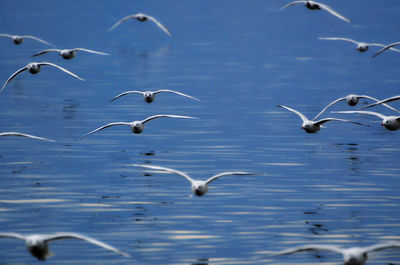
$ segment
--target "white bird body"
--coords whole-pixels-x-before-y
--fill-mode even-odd
[[[29,235],[25,236],[17,233],[0,233],[0,238],[10,238],[19,239],[25,241],[26,248],[31,254],[39,260],[45,260],[51,256],[52,254],[49,249],[48,243],[55,240],[68,239],[78,239],[83,240],[106,249],[126,257],[130,257],[130,255],[126,253],[119,250],[112,246],[97,240],[93,238],[81,235],[82,234],[67,232],[60,232],[62,233],[48,234],[37,234]]]
[[[351,21],[345,17],[341,15],[330,7],[324,4],[314,1],[295,1],[291,2],[279,9],[280,10],[284,9],[290,6],[298,4],[303,4],[308,8],[311,10],[319,10],[323,9],[342,20],[350,23]]]
[[[365,114],[369,115],[376,116],[382,119],[382,124],[380,124],[389,130],[398,130],[400,127],[400,116],[386,116],[382,114],[376,112],[368,111],[364,111],[358,110],[360,111],[336,111],[333,113],[348,113],[361,114]]]
[[[110,31],[116,27],[123,22],[124,22],[130,19],[135,19],[141,22],[146,22],[144,21],[150,20],[153,22],[169,36],[171,36],[171,34],[170,30],[169,30],[157,20],[153,17],[142,13],[138,13],[138,14],[129,15],[123,18],[113,25],[109,30]]]
[[[62,58],[63,57],[65,59],[71,59],[75,57],[76,56],[76,52],[81,51],[102,55],[109,55],[109,54],[92,50],[81,48],[75,48],[71,49],[47,49],[39,52],[33,55],[32,57],[38,56],[46,53],[53,52],[58,52]]]
[[[15,44],[21,44],[25,38],[30,39],[32,39],[48,45],[50,46],[54,46],[53,45],[39,38],[29,35],[21,35],[23,36],[18,35],[2,34],[0,34],[0,37],[7,37],[12,39]]]
[[[35,62],[31,62],[26,66],[18,70],[9,77],[0,90],[0,92],[2,92],[6,85],[19,74],[27,70],[32,74],[36,74],[40,72],[42,66],[51,66],[55,67],[72,76],[80,80],[84,81],[84,79],[71,72],[64,68],[52,63],[46,62],[41,62],[39,63]]]
[[[378,43],[373,43],[359,42],[349,38],[337,37],[319,37],[320,40],[338,40],[350,42],[356,44],[356,49],[361,52],[366,52],[369,48],[370,46],[385,47],[386,47],[386,45]],[[393,48],[389,48],[395,51],[400,52],[400,50]]]
[[[364,265],[368,258],[368,253],[381,250],[392,248],[400,248],[400,242],[389,242],[385,243],[376,244],[368,247],[353,247],[345,249],[330,245],[306,245],[293,248],[281,251],[272,255],[277,256],[290,254],[298,252],[307,251],[329,251],[338,253],[342,254],[344,265]]]
[[[150,103],[154,101],[156,95],[162,92],[168,92],[176,94],[193,99],[199,101],[199,99],[177,91],[165,89],[161,89],[163,90],[151,91],[127,91],[120,94],[114,97],[114,98],[110,100],[113,101],[123,96],[134,93],[138,94],[142,94],[145,102]]]
[[[150,169],[161,170],[169,172],[174,173],[183,177],[188,180],[191,184],[191,190],[194,195],[198,196],[202,196],[207,193],[209,187],[208,185],[213,181],[220,177],[228,175],[254,175],[257,173],[241,172],[225,172],[215,175],[204,181],[202,180],[197,180],[193,179],[188,175],[184,172],[169,168],[158,166],[146,165],[142,165],[137,164],[133,165],[136,166]]]
[[[2,132],[1,134],[0,132],[0,137],[9,136],[17,136],[30,138],[35,139],[47,141],[54,142],[56,141],[49,139],[32,135],[16,132]]]

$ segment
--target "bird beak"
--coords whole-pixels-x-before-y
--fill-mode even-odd
[[[385,126],[382,122],[381,126]]]

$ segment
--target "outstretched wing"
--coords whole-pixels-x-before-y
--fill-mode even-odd
[[[332,113],[353,113],[364,114],[376,116],[383,119],[387,117],[386,116],[382,114],[376,112],[368,111],[336,111]]]
[[[181,176],[185,178],[190,182],[192,182],[194,181],[190,176],[185,173],[181,171],[176,170],[169,168],[158,166],[148,165],[144,165],[134,164],[134,166],[137,166],[145,168],[160,170],[168,171],[169,172],[174,173]]]
[[[64,68],[52,63],[46,62],[42,62],[37,64],[40,66],[45,65],[47,65],[52,66],[57,68],[74,77],[83,81],[84,81],[86,80],[82,78],[71,72]]]
[[[50,43],[34,36],[29,35],[25,35],[20,37],[25,38],[33,39],[42,43],[46,44],[50,46],[55,46]]]
[[[107,30],[110,31],[112,30],[123,22],[124,22],[129,19],[137,17],[136,16],[136,14],[132,15],[129,15],[123,18],[116,23],[111,27]]]
[[[130,257],[131,256],[127,253],[123,252],[112,246],[100,241],[93,238],[82,235],[77,233],[62,232],[60,233],[56,233],[52,235],[47,235],[44,239],[44,241],[49,242],[57,240],[66,239],[80,239],[88,242],[106,249],[122,255],[126,257]]]
[[[128,94],[135,93],[139,94],[143,94],[145,92],[137,91],[127,91],[125,92],[124,92],[116,96],[112,99],[110,100],[111,102],[119,98]]]
[[[319,7],[327,11],[333,15],[345,21],[350,23],[351,21],[343,16],[341,15],[330,7],[324,4],[318,3]]]
[[[61,50],[59,49],[47,49],[43,50],[31,56],[33,57],[37,56],[50,52],[61,52]]]
[[[358,44],[358,42],[354,40],[348,38],[336,37],[320,37],[317,39],[324,40],[340,40],[350,42],[356,44]]]
[[[362,98],[366,98],[376,101],[376,103],[369,105],[365,107],[363,107],[360,109],[368,108],[372,106],[378,105],[377,104],[379,101],[380,103],[378,104],[381,104],[390,109],[391,109],[396,112],[400,113],[400,111],[386,104],[384,104],[386,103],[378,100],[378,99],[365,95],[361,95],[357,97]],[[400,99],[400,97],[399,95],[397,99]],[[391,100],[387,102],[393,101],[394,100]],[[396,97],[391,97],[394,98]]]
[[[277,107],[280,107],[288,110],[296,114],[301,118],[303,122],[308,121],[308,118],[304,115],[298,111],[283,105],[277,105]]]
[[[167,35],[172,36],[171,32],[169,31],[171,30],[169,30],[157,20],[154,17],[146,15],[148,19],[152,20],[156,25],[164,31]]]
[[[7,34],[0,34],[0,37],[4,37],[13,38],[13,35]]]
[[[100,127],[80,137],[80,139],[81,139],[89,135],[101,130],[117,125],[126,125],[130,126],[130,123],[124,122],[113,122],[115,123],[110,123],[106,125]]]
[[[400,248],[400,242],[392,241],[394,242],[381,243],[370,246],[365,248],[365,252],[370,252],[382,250],[392,248]]]
[[[352,121],[343,119],[333,118],[326,118],[324,119],[323,119],[316,121],[316,125],[321,125],[327,122],[332,121],[339,121],[351,123],[359,125],[364,125],[361,123]]]
[[[335,246],[329,245],[303,245],[305,246],[301,246],[293,248],[288,249],[274,253],[272,256],[277,256],[290,254],[298,252],[307,251],[329,251],[338,253],[342,253],[343,252],[342,249],[339,248]]]
[[[390,44],[386,46],[380,50],[375,54],[371,57],[375,57],[383,52],[388,49],[390,49],[395,46],[400,45],[400,42],[397,42]]]
[[[71,50],[76,51],[85,51],[85,52],[97,54],[102,55],[109,55],[111,54],[96,51],[88,49],[82,48],[75,48]]]
[[[339,98],[335,100],[330,103],[319,113],[311,120],[314,120],[316,119],[331,106],[338,102],[342,101],[346,99],[346,97],[341,97],[343,98]]]
[[[143,124],[147,123],[147,122],[157,118],[167,117],[172,118],[179,118],[194,119],[198,119],[195,117],[186,116],[176,115],[172,115],[162,114],[158,114],[160,115],[155,115],[147,118],[141,121]]]
[[[0,238],[10,238],[19,239],[25,241],[25,237],[22,235],[17,233],[9,232],[0,232]]]
[[[383,100],[376,100],[378,101],[374,103],[363,107],[361,109],[369,108],[377,105],[386,103],[391,102],[397,100],[399,100],[400,99],[400,95],[396,95],[398,96],[394,96]]]
[[[211,177],[205,181],[208,184],[217,179],[223,176],[230,175],[254,175],[257,173],[245,172],[222,172],[224,173],[220,173]]]
[[[20,73],[26,70],[27,70],[27,66],[24,67],[18,70],[9,77],[0,90],[0,94],[3,91],[6,85]]]
[[[163,92],[169,92],[173,93],[186,97],[199,101],[200,101],[200,100],[196,98],[180,92],[172,90],[163,89],[159,90],[158,90],[153,93],[156,94]]]
[[[0,133],[0,137],[5,136],[18,136],[31,138],[41,140],[53,142],[56,142],[53,140],[49,139],[40,137],[27,134],[16,132],[2,132],[4,133]]]
[[[295,1],[291,2],[280,8],[278,11],[280,11],[290,6],[303,3],[303,4],[307,2],[308,1]]]

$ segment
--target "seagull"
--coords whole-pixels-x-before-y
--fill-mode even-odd
[[[372,43],[360,42],[353,40],[349,38],[335,37],[320,37],[317,39],[324,40],[340,40],[349,42],[353,43],[357,45],[357,50],[361,52],[364,52],[368,50],[369,46],[375,46],[382,47],[386,47],[386,45],[378,43]],[[400,50],[392,48],[391,49],[395,51],[400,52]]]
[[[52,142],[56,142],[53,140],[49,139],[40,137],[27,134],[16,132],[2,132],[1,134],[0,132],[0,137],[7,136],[18,136],[30,138],[41,140]]]
[[[57,68],[78,79],[79,79],[83,81],[86,81],[73,73],[55,64],[47,62],[41,62],[39,63],[35,62],[31,62],[26,66],[18,70],[9,77],[0,90],[0,94],[1,93],[7,84],[19,74],[26,70],[27,70],[32,74],[36,74],[40,72],[41,68],[41,66],[46,65],[52,66]]]
[[[200,100],[196,98],[183,93],[171,90],[163,89],[162,90],[152,91],[127,91],[120,94],[110,100],[111,102],[125,95],[133,93],[142,94],[145,102],[149,103],[153,102],[156,94],[163,92],[169,92],[173,93],[190,98],[198,101]]]
[[[361,111],[336,111],[333,113],[354,113],[371,115],[376,116],[382,119],[383,120],[381,125],[385,127],[389,130],[398,130],[400,127],[400,116],[386,116],[382,114],[376,112],[368,111],[363,111],[359,110]]]
[[[109,30],[110,31],[116,27],[123,22],[124,22],[129,19],[135,19],[141,22],[146,22],[144,21],[150,20],[152,21],[167,34],[170,36],[171,36],[171,32],[164,26],[158,21],[153,17],[142,13],[138,13],[138,14],[129,15],[123,18],[113,25]]]
[[[257,173],[241,172],[225,172],[215,175],[204,181],[202,180],[197,180],[193,179],[185,173],[180,171],[164,167],[148,165],[144,165],[134,164],[134,166],[137,166],[151,169],[162,170],[174,173],[183,177],[187,179],[191,184],[191,189],[193,194],[197,196],[202,196],[207,193],[208,189],[209,189],[208,185],[213,181],[220,177],[228,175],[254,175]]]
[[[362,107],[362,109],[369,108],[373,106],[380,105],[378,104],[382,104],[387,105],[383,103],[386,103],[391,102],[397,100],[399,100],[400,99],[400,95],[396,95],[398,96],[394,96],[380,101],[378,101],[372,104],[368,105],[364,107]]]
[[[371,57],[375,57],[383,52],[388,49],[392,49],[393,50],[392,46],[393,47],[399,45],[400,45],[400,42],[394,42],[396,43],[392,43],[386,46],[380,50],[375,54]],[[396,51],[398,50],[396,49],[395,49]]]
[[[360,95],[350,94],[345,97],[342,97],[335,100],[328,104],[319,114],[315,116],[313,120],[314,120],[317,118],[330,107],[336,103],[342,101],[346,100],[348,105],[350,106],[354,106],[358,104],[360,98],[366,98],[379,102],[379,100],[375,98],[365,95]],[[400,113],[398,110],[390,106],[385,104],[385,106],[399,113]]]
[[[154,119],[163,117],[178,118],[196,119],[198,119],[194,117],[175,115],[170,115],[160,114],[158,115],[151,116],[145,119],[140,121],[126,122],[116,122],[107,124],[96,129],[80,137],[81,138],[83,138],[89,135],[106,128],[117,125],[126,125],[130,126],[132,132],[136,134],[140,134],[143,130],[144,128],[144,124]]]
[[[296,114],[301,118],[303,122],[302,125],[302,129],[303,129],[308,133],[315,133],[319,131],[324,123],[331,121],[340,121],[352,123],[360,125],[364,125],[360,123],[347,120],[334,118],[325,118],[317,121],[311,120],[310,120],[304,115],[296,110],[293,109],[286,106],[281,105],[277,105],[277,107],[280,107],[288,110]]]
[[[97,54],[102,55],[109,55],[109,54],[92,50],[81,48],[76,48],[72,49],[47,49],[39,52],[33,55],[32,57],[38,56],[49,52],[57,52],[65,59],[71,59],[75,57],[77,51],[85,51],[85,52]]]
[[[329,251],[339,253],[343,256],[344,265],[364,265],[368,258],[368,253],[381,250],[392,248],[400,248],[400,242],[389,242],[385,243],[376,244],[368,247],[353,247],[345,249],[330,245],[306,245],[293,248],[281,251],[272,256],[277,256],[295,253],[305,251]]]
[[[129,258],[131,256],[127,253],[123,252],[112,246],[97,240],[93,238],[82,235],[77,233],[67,232],[63,232],[51,234],[39,234],[27,235],[25,236],[17,233],[7,232],[0,233],[0,238],[10,238],[19,239],[25,241],[26,246],[28,251],[35,257],[39,260],[45,260],[53,255],[49,249],[48,243],[55,240],[66,239],[78,239],[83,240],[106,249]]]
[[[350,23],[351,21],[338,13],[335,11],[330,7],[324,4],[314,1],[293,1],[279,9],[279,11],[284,9],[290,6],[298,4],[305,4],[306,7],[312,10],[318,10],[323,9],[327,11],[340,19]]]
[[[27,35],[19,36],[19,35],[1,34],[0,33],[0,37],[6,37],[10,38],[15,42],[13,43],[17,44],[17,45],[22,43],[25,38],[29,39],[33,39],[45,44],[49,45],[50,46],[55,46],[43,40],[33,36]]]

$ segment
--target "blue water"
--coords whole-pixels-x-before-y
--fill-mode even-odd
[[[112,54],[108,56],[80,53],[74,59],[66,60],[54,53],[31,58],[32,54],[49,47],[30,39],[17,46],[10,39],[0,38],[0,80],[6,80],[11,74],[31,61],[55,63],[86,79],[84,83],[50,67],[44,67],[37,76],[24,72],[10,82],[0,96],[0,131],[17,131],[54,139],[55,143],[9,137],[0,138],[0,230],[25,234],[73,231],[97,238],[131,254],[133,258],[128,259],[84,242],[69,240],[52,242],[50,246],[55,255],[48,262],[55,264],[342,264],[340,255],[328,253],[308,253],[279,257],[268,257],[271,252],[301,244],[316,243],[333,244],[346,247],[400,239],[399,185],[400,165],[399,131],[387,131],[375,117],[353,115],[325,114],[363,122],[365,126],[337,122],[328,123],[318,134],[305,134],[297,116],[275,106],[281,104],[297,109],[311,118],[332,100],[352,93],[384,98],[399,94],[400,81],[399,54],[388,51],[376,58],[371,58],[376,48],[360,54],[351,44],[337,41],[321,41],[318,37],[347,37],[362,41],[389,43],[398,41],[400,4],[396,1],[326,1],[336,10],[352,20],[351,25],[324,12],[312,11],[298,5],[276,13],[287,1],[0,1],[0,33],[36,35],[61,48],[82,47]],[[249,171],[263,174],[250,176],[227,176],[213,182],[208,193],[202,197],[192,196],[189,183],[182,177],[132,166],[144,163],[173,168],[200,179],[225,171]],[[110,122],[140,120],[155,114],[189,115],[200,119],[160,119],[149,122],[142,134],[134,135],[124,126],[106,129],[80,140],[81,135]],[[0,239],[0,264],[39,264],[18,240]],[[159,94],[152,104],[145,103],[139,95],[129,95],[112,102],[111,98],[127,90],[152,90],[172,89],[197,97],[197,101],[171,94]],[[127,21],[109,33],[107,29],[124,16],[140,12],[154,16],[172,31],[171,39],[151,22]],[[374,253],[367,264],[400,264],[400,254],[396,250]],[[345,102],[334,105],[331,110],[351,110]],[[373,109],[390,115],[383,106]]]

